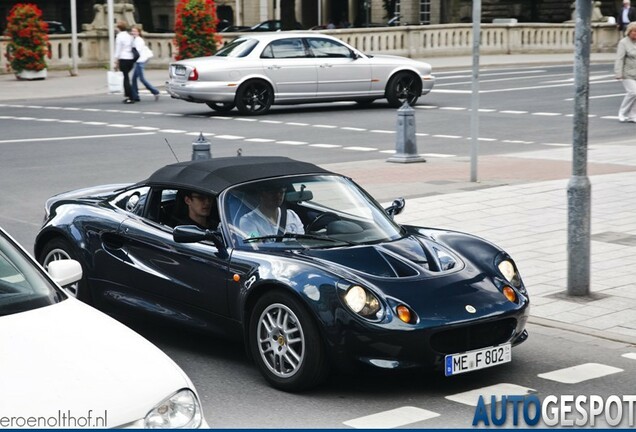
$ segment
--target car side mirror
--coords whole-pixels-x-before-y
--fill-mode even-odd
[[[218,231],[204,230],[194,225],[182,225],[174,228],[173,233],[173,238],[176,243],[193,243],[206,240],[212,241],[212,242],[217,248],[222,258],[226,258],[228,254],[221,236]]]
[[[392,218],[397,215],[401,213],[405,207],[405,202],[404,198],[400,197],[400,198],[395,199],[389,207],[385,208],[385,212]]]
[[[59,260],[50,262],[47,267],[47,272],[52,279],[59,285],[62,287],[72,284],[81,280],[83,273],[81,265],[78,261],[69,259]]]

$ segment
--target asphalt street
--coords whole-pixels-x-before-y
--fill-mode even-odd
[[[506,156],[549,152],[570,147],[572,138],[572,66],[485,67],[481,74],[479,149],[484,179],[478,186],[467,185],[470,148],[470,72],[460,69],[439,72],[436,88],[415,107],[419,151],[428,163],[402,169],[400,178],[388,178],[369,171],[388,158],[395,149],[395,111],[380,100],[365,109],[347,103],[275,107],[268,116],[247,118],[232,114],[219,115],[205,106],[171,100],[164,94],[157,103],[144,93],[142,103],[122,106],[120,95],[96,95],[0,101],[0,203],[0,224],[30,250],[42,219],[45,199],[59,192],[99,184],[136,182],[167,163],[190,158],[191,144],[202,131],[211,142],[213,156],[252,155],[284,155],[347,171],[383,203],[401,195],[413,199],[460,189],[485,188],[540,179],[568,178],[569,164],[543,161],[540,169],[528,159],[519,158],[516,165],[501,165]],[[475,398],[465,392],[532,394],[591,394],[606,395],[634,393],[633,346],[626,343],[560,329],[530,324],[530,340],[514,349],[512,364],[452,378],[426,372],[387,374],[334,375],[323,387],[297,396],[273,390],[264,382],[243,351],[241,342],[222,340],[184,330],[134,322],[128,324],[165,350],[191,376],[201,395],[208,423],[215,428],[333,428],[366,427],[471,428]],[[633,142],[635,124],[618,124],[616,114],[622,95],[622,86],[612,78],[612,65],[604,63],[591,66],[590,144],[601,150],[610,144]],[[576,383],[546,377],[551,372],[571,366],[573,359],[603,373]],[[618,168],[610,164],[594,164],[590,169],[609,174]],[[425,181],[408,177],[415,168],[431,174]],[[452,218],[452,212],[433,209],[432,216]],[[416,408],[409,418],[402,410],[406,407]],[[394,419],[406,417],[414,420],[403,424]],[[489,177],[488,167],[499,174]]]

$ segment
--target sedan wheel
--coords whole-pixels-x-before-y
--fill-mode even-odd
[[[416,75],[406,72],[400,72],[392,77],[387,86],[386,92],[386,96],[390,106],[393,107],[400,107],[406,100],[411,106],[415,105],[422,91],[420,79]]]
[[[44,247],[39,256],[39,261],[46,271],[48,269],[48,265],[54,261],[72,259],[79,261],[72,249],[71,245],[64,239],[57,238],[48,242]],[[85,302],[90,304],[91,302],[90,294],[85,283],[85,277],[83,276],[81,280],[75,283],[65,286],[64,289],[68,294]]]
[[[324,349],[314,320],[306,310],[296,299],[277,291],[269,293],[260,298],[252,311],[250,323],[249,342],[252,355],[267,381],[276,388],[287,391],[298,391],[312,387],[320,383],[326,376],[328,371]]]
[[[269,84],[263,81],[249,81],[245,83],[238,89],[236,97],[236,105],[239,112],[244,115],[254,115],[263,114],[269,111],[274,99],[273,89]]]
[[[220,112],[228,112],[232,110],[235,106],[236,105],[232,102],[224,102],[220,103],[214,102],[207,102],[206,105],[215,111]]]

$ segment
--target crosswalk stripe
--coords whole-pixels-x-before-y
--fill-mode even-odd
[[[633,353],[626,353],[621,356],[632,360],[636,360],[636,353],[632,352]]]
[[[410,406],[407,406],[378,413],[343,422],[344,425],[358,429],[383,429],[394,428],[438,417],[440,414],[427,410]]]
[[[484,404],[490,404],[492,395],[496,397],[496,401],[501,401],[503,395],[525,395],[535,393],[536,390],[514,384],[506,383],[499,384],[485,387],[444,397],[449,400],[471,406],[477,406],[480,395],[484,397]]]
[[[549,380],[569,384],[574,384],[589,380],[598,378],[623,371],[623,369],[596,363],[588,363],[579,365],[550,372],[541,374],[538,374],[538,377]]]

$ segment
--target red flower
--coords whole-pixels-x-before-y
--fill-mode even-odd
[[[26,70],[39,71],[46,68],[45,56],[48,54],[48,35],[46,34],[47,26],[42,20],[42,12],[36,5],[19,3],[12,7],[7,18],[7,25],[4,35],[10,38],[5,56],[9,62],[10,68],[17,73]]]
[[[177,60],[196,57],[209,56],[215,53],[220,42],[220,38],[216,33],[216,25],[218,21],[216,13],[216,7],[214,1],[210,0],[179,0],[176,9],[175,32],[174,44],[178,51],[176,55]]]

